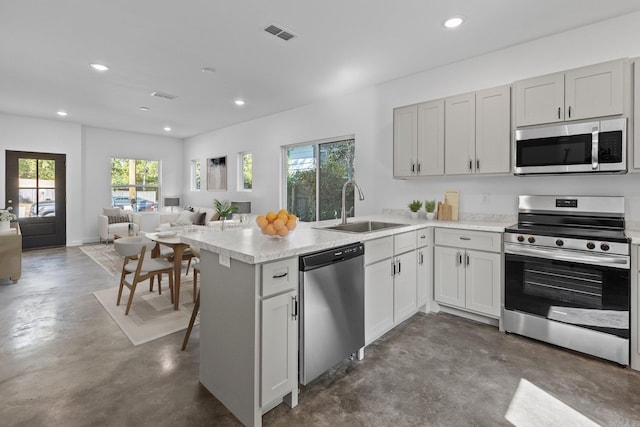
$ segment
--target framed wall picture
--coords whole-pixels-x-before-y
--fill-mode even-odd
[[[207,159],[207,191],[227,191],[227,156],[223,156],[221,157]]]

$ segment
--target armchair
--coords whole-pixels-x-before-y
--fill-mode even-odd
[[[17,231],[13,232],[0,234],[0,278],[10,278],[16,284],[21,275],[21,264],[22,242],[22,237],[20,228],[18,222],[12,222],[11,227]]]
[[[100,242],[104,241],[107,242],[114,239],[114,234],[127,235],[129,231],[129,225],[131,224],[135,233],[139,233],[139,225],[135,223],[132,217],[132,214],[117,208],[111,209],[104,208],[102,215],[98,215],[98,229]]]

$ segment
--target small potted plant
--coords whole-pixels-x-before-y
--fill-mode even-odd
[[[435,215],[436,201],[434,200],[429,200],[425,201],[425,209],[427,213],[427,219],[429,220],[433,220]]]
[[[233,211],[239,210],[238,206],[232,204],[229,200],[225,200],[221,201],[214,199],[214,206],[219,216],[219,220],[221,221],[221,230],[224,230],[224,226],[226,218],[233,213]]]
[[[9,231],[10,227],[10,221],[16,220],[17,218],[16,214],[11,213],[12,207],[9,207],[5,210],[0,210],[0,232],[4,232]]]
[[[417,219],[418,217],[418,212],[422,207],[422,202],[418,200],[413,200],[412,202],[408,204],[408,206],[411,212],[411,218],[413,219]]]

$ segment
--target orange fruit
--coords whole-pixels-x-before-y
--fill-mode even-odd
[[[297,224],[297,223],[296,219],[289,219],[286,224],[286,228],[291,231],[295,229]]]
[[[282,226],[284,227],[277,231],[277,234],[282,237],[284,237],[289,234],[289,230],[286,227]]]
[[[289,220],[295,220],[297,219],[296,215],[292,214],[289,214],[288,217]]]
[[[289,219],[287,214],[278,214],[278,217],[276,217],[285,223],[289,220],[287,219]]]
[[[283,208],[278,211],[278,215],[288,215],[288,211],[287,210]]]
[[[271,236],[275,235],[276,233],[276,231],[273,225],[272,224],[268,224],[264,229],[264,234]]]
[[[285,222],[278,218],[273,222],[273,226],[275,230],[281,230],[282,228],[286,228]]]
[[[269,222],[273,222],[277,217],[277,214],[275,212],[271,211],[270,211],[266,214],[266,218]]]
[[[256,218],[256,222],[258,226],[262,229],[263,229],[268,225],[268,221],[265,217],[261,215]]]

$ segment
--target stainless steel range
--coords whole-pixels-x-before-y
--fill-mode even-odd
[[[519,196],[518,224],[507,229],[504,235],[505,267],[505,303],[503,311],[503,324],[505,331],[519,334],[616,362],[623,365],[629,365],[630,308],[630,246],[624,231],[624,197],[524,196]]]

